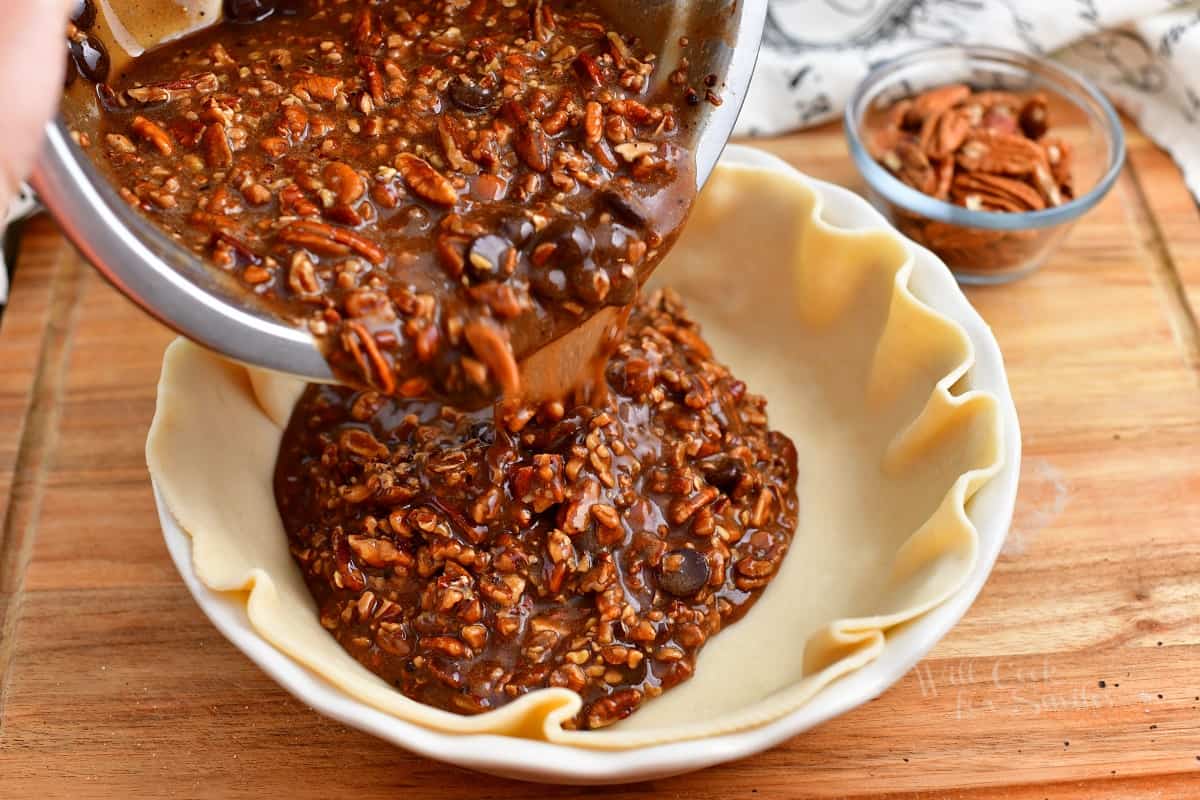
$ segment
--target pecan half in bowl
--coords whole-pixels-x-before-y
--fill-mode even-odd
[[[496,710],[465,717],[413,701],[355,661],[325,630],[294,560],[272,494],[272,472],[283,429],[305,385],[227,362],[182,341],[168,349],[147,454],[167,546],[200,607],[232,642],[277,681],[317,711],[421,754],[482,771],[533,780],[591,784],[654,779],[754,754],[877,696],[906,673],[963,615],[989,574],[1012,519],[1020,457],[1019,429],[996,341],[940,261],[898,236],[864,200],[843,188],[804,179],[784,163],[751,149],[729,148],[678,247],[654,282],[677,290],[718,358],[767,399],[771,423],[797,443],[799,513],[793,544],[776,577],[745,616],[708,641],[692,675],[620,722],[599,730],[569,730],[563,725],[580,709],[581,696],[561,686],[531,692]]]
[[[949,46],[917,51],[882,64],[863,80],[846,108],[844,125],[851,153],[872,201],[902,233],[939,255],[963,283],[1002,283],[1028,275],[1040,267],[1077,220],[1105,196],[1119,173],[1125,158],[1124,135],[1116,112],[1096,87],[1080,75],[1051,61],[1001,48]]]

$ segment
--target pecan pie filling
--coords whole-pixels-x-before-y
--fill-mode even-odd
[[[343,387],[309,386],[284,435],[275,475],[276,498],[293,554],[320,609],[321,622],[353,657],[414,700],[458,713],[484,713],[536,689],[558,685],[579,693],[585,705],[568,727],[593,730],[625,718],[643,703],[691,676],[698,652],[710,637],[745,614],[780,567],[797,521],[796,450],[785,436],[768,428],[764,402],[718,363],[674,296],[660,292],[636,306],[608,367],[609,401],[595,407],[546,403],[535,409],[508,401],[474,412]]]
[[[697,92],[686,85],[685,65],[664,66],[585,3],[568,0],[235,0],[219,26],[162,47],[109,77],[107,60],[79,73],[96,83],[101,110],[95,129],[80,132],[129,202],[267,306],[310,327],[343,386],[308,386],[284,434],[276,466],[275,497],[294,557],[320,610],[320,621],[352,657],[416,701],[461,714],[480,714],[543,687],[577,691],[584,705],[568,727],[593,730],[613,723],[691,675],[704,642],[747,612],[780,567],[797,521],[796,452],[788,438],[768,428],[764,402],[718,363],[673,294],[637,300],[641,286],[682,227],[695,193],[694,160],[683,144]],[[519,384],[539,349],[564,373],[600,367],[592,391],[538,396]],[[581,358],[542,348],[583,330],[601,345]],[[82,19],[69,33],[74,60],[93,41]]]
[[[519,360],[575,328],[605,306],[626,307],[676,235],[695,194],[694,158],[681,143],[689,115],[680,111],[701,102],[680,65],[664,65],[583,3],[569,0],[291,0],[227,2],[232,19],[138,58],[98,84],[101,112],[94,130],[80,132],[127,199],[178,240],[230,275],[236,287],[313,331],[339,381],[406,397],[439,397],[470,408],[519,391]]]

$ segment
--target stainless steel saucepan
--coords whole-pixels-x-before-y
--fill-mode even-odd
[[[40,197],[77,248],[112,284],[152,315],[181,334],[241,362],[324,381],[331,380],[330,370],[309,331],[283,320],[266,308],[257,308],[233,285],[223,285],[221,276],[152,225],[118,196],[69,133],[70,122],[96,113],[94,92],[67,92],[59,118],[47,126],[45,144],[32,181]],[[659,54],[661,63],[673,64],[686,55],[693,85],[702,86],[704,77],[715,73],[719,80],[720,106],[704,103],[690,132],[698,184],[705,183],[731,134],[753,72],[765,20],[767,0],[596,0],[597,4]],[[158,3],[164,13],[148,15],[156,26],[149,35],[158,41],[180,32],[163,29],[173,21],[178,30],[190,28],[202,16],[208,21],[218,15],[202,7],[219,10],[221,0],[97,0],[104,24],[99,27],[106,46],[115,54],[137,54],[138,40],[121,14],[145,17],[148,7]]]

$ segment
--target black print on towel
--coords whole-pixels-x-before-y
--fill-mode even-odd
[[[900,40],[929,44],[960,42],[966,39],[970,18],[985,10],[989,0],[770,0],[764,35],[764,46],[789,55],[815,51],[868,50]],[[814,17],[820,19],[820,39],[812,37]]]
[[[1169,78],[1161,63],[1157,61],[1149,45],[1133,32],[1122,30],[1103,31],[1078,44],[1074,51],[1083,62],[1084,71],[1091,77],[1124,85],[1139,92],[1153,94],[1165,91]]]

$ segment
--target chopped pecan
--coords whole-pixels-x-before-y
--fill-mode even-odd
[[[307,112],[302,106],[295,104],[287,104],[283,107],[280,133],[291,138],[293,142],[303,141],[307,133],[309,124],[309,116]]]
[[[339,526],[332,532],[332,545],[337,571],[333,578],[338,587],[356,591],[360,591],[366,588],[366,580],[360,569],[354,562],[351,549],[347,537]]]
[[[586,723],[589,729],[597,729],[609,726],[627,717],[634,712],[644,699],[642,693],[635,689],[625,689],[601,698],[592,704],[584,711]]]
[[[365,183],[356,171],[348,165],[339,161],[331,161],[323,167],[322,176],[326,184],[334,193],[339,204],[348,206],[358,202],[364,195],[366,191]]]
[[[369,431],[353,428],[342,432],[339,438],[339,446],[345,451],[364,458],[375,459],[386,457],[388,453],[387,448],[374,437]]]
[[[437,127],[440,142],[447,161],[451,168],[465,174],[471,175],[478,172],[478,167],[465,156],[457,138],[461,135],[451,117],[443,116],[438,120]]]
[[[720,493],[714,486],[705,486],[702,490],[688,496],[677,498],[671,501],[668,513],[668,517],[672,524],[680,525],[686,522],[699,510],[715,500]]]
[[[497,318],[502,320],[516,318],[529,309],[529,299],[527,294],[522,295],[509,284],[505,283],[488,282],[478,286],[470,287],[469,292],[472,299],[488,307]]]
[[[105,139],[106,144],[111,152],[117,154],[125,154],[130,155],[137,152],[137,148],[129,138],[120,134],[108,134]]]
[[[604,82],[604,77],[598,65],[593,57],[586,53],[580,53],[573,63],[573,68],[585,86],[594,87],[600,87]]]
[[[243,196],[250,205],[255,206],[261,206],[269,203],[272,198],[271,192],[261,184],[251,183],[242,189]]]
[[[600,103],[593,101],[587,102],[585,113],[585,126],[584,126],[586,141],[590,144],[594,144],[598,143],[604,134],[603,109]]]
[[[358,535],[349,535],[348,542],[356,558],[369,566],[381,568],[399,565],[404,566],[411,566],[413,562],[412,556],[397,548],[389,540]]]
[[[225,127],[219,123],[215,123],[206,127],[201,137],[201,141],[204,151],[205,163],[211,169],[223,169],[233,165],[233,154],[226,133]]]
[[[451,181],[435,169],[425,160],[409,153],[403,153],[396,157],[396,166],[407,185],[421,198],[440,205],[453,206],[458,202],[458,193]]]
[[[551,154],[551,144],[549,139],[538,122],[532,119],[518,127],[514,141],[514,146],[518,155],[530,169],[540,173],[545,172],[550,168]]]
[[[655,143],[649,142],[627,142],[617,145],[612,149],[627,162],[633,162],[646,156],[654,155],[658,151],[658,147]]]
[[[507,332],[491,321],[479,319],[471,321],[464,326],[463,332],[473,352],[487,366],[493,378],[506,396],[515,396],[520,389],[520,373]]]
[[[178,99],[214,93],[219,89],[220,83],[216,74],[208,72],[171,80],[150,83],[134,87],[126,91],[125,95],[131,100],[143,105],[150,105],[173,102]]]
[[[356,12],[353,22],[353,28],[355,43],[360,52],[371,52],[382,43],[383,38],[376,10],[368,6],[363,6]]]
[[[279,194],[279,202],[281,210],[288,214],[305,217],[314,217],[320,215],[321,209],[306,196],[297,184],[289,184],[282,189]]]
[[[220,243],[230,248],[240,255],[245,261],[258,266],[262,261],[261,257],[246,243],[225,230],[215,230],[212,234],[211,241],[215,244]]]
[[[341,91],[344,84],[343,79],[327,76],[323,76],[312,74],[303,74],[298,79],[293,88],[294,92],[298,94],[303,93],[313,98],[328,101],[334,101]]]
[[[344,346],[358,364],[364,380],[372,386],[377,386],[385,394],[393,394],[396,389],[396,380],[391,366],[381,352],[372,334],[361,322],[351,321],[346,324],[346,331],[343,335]]]
[[[388,97],[383,77],[376,60],[369,56],[359,55],[358,62],[363,72],[363,77],[368,95],[376,106],[382,106],[388,101]]]
[[[955,164],[953,158],[945,158],[938,163],[935,169],[936,175],[936,184],[932,195],[943,200],[948,200],[955,171]]]
[[[310,258],[302,251],[296,251],[292,257],[288,275],[288,286],[295,295],[307,298],[315,298],[320,294],[322,286],[316,274],[315,266]]]
[[[131,125],[131,130],[140,137],[155,148],[161,154],[168,157],[173,155],[174,149],[170,135],[160,125],[142,116],[136,116]]]
[[[437,651],[454,658],[468,658],[473,657],[470,649],[464,642],[457,638],[448,636],[423,637],[419,643],[421,647]]]
[[[305,220],[288,223],[277,235],[279,241],[301,247],[319,255],[344,256],[353,251],[364,257],[373,264],[379,265],[386,261],[386,253],[375,243],[357,233],[320,222]]]

